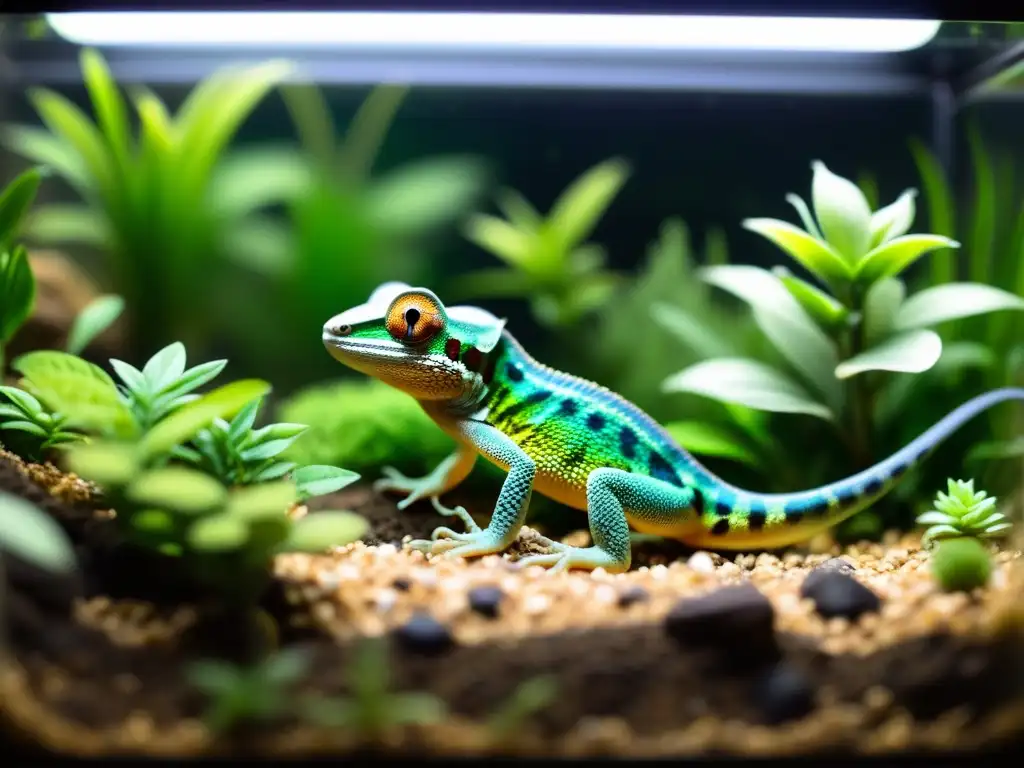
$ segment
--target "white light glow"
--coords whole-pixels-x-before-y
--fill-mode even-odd
[[[49,24],[64,38],[77,44],[104,46],[130,45],[338,45],[362,47],[423,46],[442,48],[561,49],[584,48],[617,49],[717,49],[849,52],[896,52],[920,48],[934,37],[942,22],[926,20],[697,16],[495,13],[329,12],[74,12],[46,14]]]

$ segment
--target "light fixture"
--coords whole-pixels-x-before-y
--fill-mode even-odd
[[[940,28],[940,21],[844,18],[502,13],[356,12],[78,12],[45,14],[55,32],[73,43],[101,46],[188,45],[318,45],[364,47],[413,47],[516,50],[547,49],[660,50],[713,49],[848,52],[894,52],[915,49],[929,42]]]

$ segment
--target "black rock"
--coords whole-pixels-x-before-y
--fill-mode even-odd
[[[875,593],[848,574],[833,570],[816,570],[807,576],[801,586],[800,596],[813,600],[817,611],[824,618],[840,617],[855,620],[864,614],[879,611],[882,601]]]
[[[634,585],[624,590],[619,594],[618,601],[618,605],[623,608],[649,600],[649,593],[642,586]]]
[[[804,672],[797,668],[784,663],[776,666],[765,675],[756,686],[754,693],[755,700],[762,714],[762,718],[767,724],[774,725],[801,718],[811,712],[815,705],[815,693],[813,685]]]
[[[397,590],[403,592],[407,592],[411,588],[412,584],[411,580],[405,577],[397,577],[392,582],[392,587]]]
[[[506,594],[497,586],[485,585],[472,588],[467,595],[469,607],[477,613],[488,618],[497,618],[500,606]]]
[[[455,644],[449,628],[428,614],[420,613],[414,615],[403,625],[395,629],[393,634],[399,645],[407,650],[428,655],[438,655],[450,649]]]
[[[839,573],[848,575],[852,577],[855,567],[847,561],[841,558],[831,558],[815,568],[806,576],[802,585],[801,594],[805,597],[809,596],[804,591],[814,588],[815,583],[820,579],[828,574],[835,573]]]
[[[703,597],[683,599],[670,610],[665,619],[666,632],[675,640],[684,645],[732,652],[743,651],[742,657],[752,662],[776,657],[778,653],[774,629],[774,610],[769,600],[752,584],[723,587]]]

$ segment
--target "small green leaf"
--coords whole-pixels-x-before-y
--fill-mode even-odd
[[[811,213],[805,201],[799,196],[793,193],[789,193],[785,198],[796,210],[806,231],[819,240],[824,241],[825,239]]]
[[[167,399],[173,400],[191,392],[210,381],[220,374],[227,364],[227,360],[215,360],[192,367],[187,370],[175,380],[160,390],[162,396]]]
[[[296,437],[284,439],[272,440],[241,451],[239,455],[244,462],[253,462],[260,461],[272,458],[278,455],[288,448],[296,439]]]
[[[660,325],[701,358],[711,358],[717,355],[730,352],[728,341],[720,337],[686,309],[662,302],[657,302],[650,307],[650,314],[653,321]]]
[[[266,395],[271,389],[267,382],[256,379],[247,379],[226,384],[187,404],[159,423],[143,438],[142,449],[150,456],[167,453],[174,447],[187,441],[217,418],[226,418],[231,416],[253,399]]]
[[[290,481],[277,481],[236,489],[231,494],[225,509],[225,514],[247,520],[270,516],[283,516],[297,499],[296,485]]]
[[[293,473],[292,478],[298,490],[299,498],[303,500],[336,492],[361,479],[359,474],[342,468],[324,465],[310,465],[299,468]]]
[[[871,235],[871,211],[865,196],[854,183],[830,171],[823,162],[817,160],[812,163],[813,176],[812,183],[812,202],[819,226],[827,241],[849,264],[855,264],[868,251]]]
[[[129,483],[140,469],[140,464],[137,450],[133,445],[110,442],[96,442],[76,446],[67,453],[68,468],[80,477],[93,482],[104,488],[121,487]]]
[[[103,434],[126,436],[133,433],[135,424],[132,414],[122,400],[114,382],[102,369],[78,357],[62,352],[46,350],[27,353],[14,361],[11,366],[25,377],[29,389],[53,411],[58,411],[67,415],[67,424]]]
[[[858,282],[869,283],[899,274],[926,253],[942,248],[959,248],[961,244],[951,239],[936,235],[905,235],[885,242],[868,253],[857,265],[855,277]]]
[[[24,413],[30,415],[37,415],[43,413],[43,405],[34,397],[29,393],[15,387],[5,386],[0,386],[0,393],[9,398]]]
[[[153,392],[158,392],[169,386],[180,378],[184,372],[186,361],[186,351],[184,345],[180,342],[173,342],[153,355],[145,365],[142,372]]]
[[[247,447],[251,447],[264,444],[270,441],[281,441],[285,440],[292,441],[310,429],[308,425],[295,423],[274,423],[261,428],[250,433],[244,443]]]
[[[248,539],[249,531],[245,521],[228,515],[224,512],[216,515],[200,518],[189,527],[187,535],[189,546],[197,551],[210,552],[223,552],[237,549],[245,545]]]
[[[493,216],[482,214],[476,214],[470,218],[466,226],[466,238],[482,249],[501,259],[511,266],[523,268],[528,265],[534,252],[534,240],[529,234],[522,232],[503,220]]]
[[[813,400],[801,386],[774,368],[754,360],[739,358],[719,358],[698,363],[668,378],[663,382],[662,389],[667,392],[686,392],[700,395],[724,402],[742,405],[761,411],[812,415],[825,420],[834,419],[831,409]]]
[[[502,189],[497,195],[496,204],[503,214],[514,227],[525,232],[536,232],[542,224],[542,218],[538,211],[518,192],[512,189]]]
[[[921,373],[933,367],[942,355],[942,341],[937,334],[929,330],[915,330],[896,335],[856,356],[840,363],[836,369],[836,376],[842,380],[869,371],[886,371],[908,373]]]
[[[589,236],[628,178],[630,171],[628,164],[620,159],[614,158],[593,167],[573,182],[557,199],[548,217],[546,224],[557,237],[562,248],[570,248],[582,242]]]
[[[986,284],[961,282],[957,283],[948,283],[927,288],[913,295],[903,303],[895,320],[895,327],[904,330],[933,326],[946,321],[1004,310],[1024,310],[1024,298]]]
[[[828,328],[837,327],[843,324],[849,316],[849,310],[831,295],[802,279],[795,276],[785,267],[777,266],[772,269],[773,274],[781,281],[790,294],[811,317],[824,327]]]
[[[148,392],[147,383],[141,371],[129,364],[120,360],[115,359],[111,359],[110,362],[112,368],[128,389],[137,394]]]
[[[163,509],[143,509],[131,516],[130,521],[131,526],[137,530],[145,533],[160,536],[166,536],[173,533],[176,529],[175,518]]]
[[[245,434],[251,430],[256,418],[262,402],[262,397],[249,403],[236,414],[229,425],[228,434],[229,439],[234,442],[240,440]]]
[[[0,343],[6,343],[12,339],[15,334],[33,312],[36,298],[36,282],[29,263],[27,253],[23,247],[19,246],[9,253],[0,249]]]
[[[262,469],[252,478],[252,482],[257,483],[278,479],[289,473],[298,466],[296,462],[280,461]]]
[[[55,572],[68,572],[76,567],[74,550],[63,529],[46,513],[28,501],[0,491],[0,548],[40,568]]]
[[[0,425],[0,429],[7,430],[24,432],[35,436],[44,438],[47,437],[47,432],[38,425],[32,422],[21,420],[6,421]]]
[[[703,268],[700,273],[703,280],[733,294],[752,305],[756,324],[787,361],[813,384],[832,406],[837,406],[841,393],[833,372],[839,361],[837,350],[832,342],[790,294],[778,277],[759,267],[743,265],[729,265]]]
[[[171,466],[148,471],[133,482],[127,490],[127,497],[136,504],[143,506],[163,507],[187,514],[196,514],[210,510],[220,505],[227,498],[227,491],[221,483],[204,473],[195,470]]]
[[[832,247],[823,241],[787,222],[766,218],[751,218],[743,221],[742,225],[745,229],[760,234],[774,243],[792,258],[821,279],[831,282],[843,282],[852,276],[852,269]]]
[[[281,546],[281,551],[294,552],[321,553],[333,547],[343,546],[359,539],[370,529],[365,519],[354,513],[346,511],[319,511],[307,515],[295,523],[287,539]]]
[[[917,189],[907,189],[893,203],[874,212],[871,216],[871,238],[870,247],[874,248],[886,241],[906,234],[912,225],[915,214],[915,200],[917,193]]]
[[[43,177],[42,171],[38,168],[32,168],[23,172],[10,182],[6,186],[0,194],[0,251],[4,250],[17,235],[22,220],[31,207]]]
[[[79,354],[97,337],[110,327],[122,312],[125,304],[122,297],[115,295],[104,295],[98,297],[88,304],[76,318],[69,334],[66,349],[71,354]]]
[[[906,291],[904,283],[898,278],[893,277],[880,280],[872,284],[865,294],[863,308],[864,335],[866,344],[870,346],[889,335],[895,329],[895,319],[905,298]]]
[[[759,458],[741,443],[728,429],[712,424],[693,421],[680,421],[666,424],[665,429],[684,449],[698,455],[712,456],[734,460],[752,466],[758,466]]]

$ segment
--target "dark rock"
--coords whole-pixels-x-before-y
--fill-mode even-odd
[[[774,610],[769,600],[752,584],[722,588],[706,596],[683,599],[670,610],[665,619],[666,632],[677,642],[693,647],[726,650],[731,653],[742,651],[741,657],[753,662],[776,657],[778,653],[774,629]]]
[[[801,596],[813,600],[818,613],[825,618],[843,617],[854,621],[864,614],[878,611],[881,605],[881,599],[871,590],[849,575],[834,571],[815,571],[808,575],[801,586]]]
[[[397,577],[392,582],[392,587],[398,591],[407,592],[411,588],[412,584],[411,580],[405,577]]]
[[[487,585],[474,587],[467,595],[470,608],[477,613],[488,618],[497,618],[500,606],[505,596],[503,591],[497,586]]]
[[[802,595],[806,590],[813,589],[817,581],[828,574],[835,573],[839,573],[848,575],[852,577],[855,570],[855,566],[842,558],[831,558],[815,568],[805,577],[802,587]],[[805,593],[803,596],[808,597]]]
[[[755,699],[766,724],[774,725],[801,718],[811,712],[815,706],[814,686],[805,674],[798,668],[783,663],[776,666],[760,680],[754,691]]]
[[[618,601],[618,605],[623,608],[647,601],[649,598],[649,593],[642,586],[634,585],[624,590],[619,594]]]
[[[455,644],[450,631],[447,627],[428,614],[420,613],[410,618],[405,624],[394,630],[394,637],[401,646],[407,650],[428,655],[435,655],[443,653],[448,650]]]

